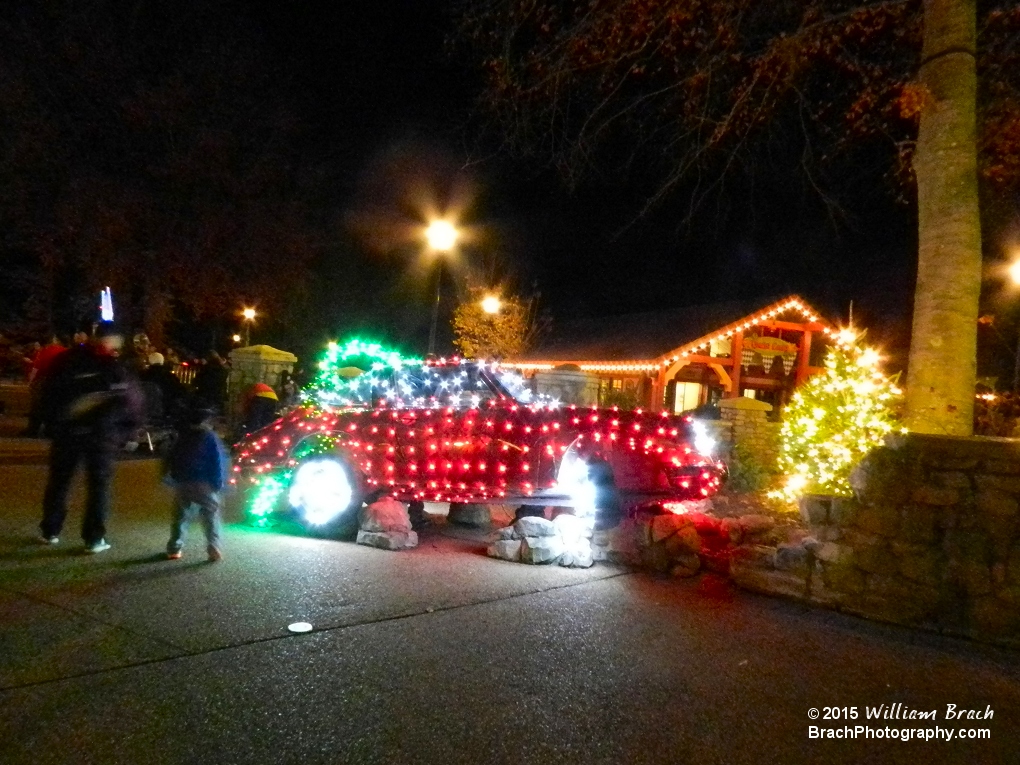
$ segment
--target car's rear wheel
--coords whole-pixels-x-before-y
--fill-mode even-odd
[[[359,475],[343,457],[330,454],[322,454],[303,460],[295,469],[289,485],[286,501],[297,519],[309,532],[324,535],[347,533],[357,528],[358,514],[364,495]]]
[[[607,460],[595,453],[584,454],[575,443],[565,452],[558,471],[557,483],[560,489],[570,495],[576,515],[594,518],[596,528],[609,528],[616,525],[622,517],[622,505],[611,467]]]

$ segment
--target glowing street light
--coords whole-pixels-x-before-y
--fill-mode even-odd
[[[445,220],[434,220],[427,228],[425,232],[426,239],[430,247],[434,250],[441,252],[447,252],[453,249],[459,237],[459,232],[453,224]]]
[[[241,335],[235,333],[232,337],[232,341],[235,343],[240,343],[242,339]]]
[[[251,325],[256,318],[257,314],[254,308],[247,307],[240,311],[245,323],[244,328],[244,346],[250,346],[250,331]]]
[[[482,310],[487,314],[492,315],[499,314],[501,307],[501,302],[498,296],[494,295],[487,295],[481,302]]]
[[[454,248],[459,237],[459,231],[450,221],[438,219],[431,222],[425,231],[425,237],[429,247],[433,250],[440,253],[448,253]],[[437,274],[437,284],[436,297],[433,310],[428,347],[428,354],[435,354],[436,333],[441,295],[442,267],[444,262],[440,259]]]

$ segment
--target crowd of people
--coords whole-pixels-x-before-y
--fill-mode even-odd
[[[217,413],[224,413],[229,373],[228,363],[214,350],[202,358],[184,357],[170,346],[161,350],[152,344],[144,333],[138,333],[118,351],[119,362],[139,387],[142,403],[142,422],[149,424],[171,424],[184,414],[189,400],[200,399]],[[67,337],[54,336],[45,346],[36,343],[21,349],[19,353],[31,350],[31,356],[20,356],[21,376],[29,386],[31,403],[28,425],[23,435],[27,437],[40,437],[44,435],[44,420],[41,393],[48,371],[54,360],[68,350],[88,344],[92,326]]]
[[[185,526],[193,513],[200,512],[205,529],[209,561],[220,560],[220,497],[229,477],[228,454],[215,423],[223,434],[229,372],[228,363],[213,350],[200,360],[185,362],[170,349],[157,350],[142,333],[125,343],[122,333],[111,323],[100,323],[65,340],[56,337],[24,359],[24,374],[30,388],[31,408],[26,436],[47,438],[51,441],[49,473],[44,495],[40,537],[44,544],[58,544],[67,511],[67,499],[74,473],[83,465],[87,480],[87,496],[81,534],[87,553],[100,553],[110,548],[106,535],[113,465],[119,450],[143,428],[161,422],[175,434],[164,458],[165,481],[175,488],[174,512],[167,558],[180,559]],[[297,382],[289,372],[280,381],[278,391],[261,382],[245,393],[242,422],[233,436],[240,436],[273,422],[282,406],[296,403]]]

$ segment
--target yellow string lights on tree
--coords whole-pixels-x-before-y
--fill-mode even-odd
[[[880,355],[874,349],[858,346],[853,330],[844,330],[837,335],[825,361],[825,372],[814,376],[794,394],[784,411],[779,466],[786,479],[784,487],[774,494],[791,501],[810,493],[843,496],[851,494],[849,475],[854,466],[874,447],[881,445],[886,436],[897,429],[893,408],[901,393],[893,378],[886,377],[879,369]]]

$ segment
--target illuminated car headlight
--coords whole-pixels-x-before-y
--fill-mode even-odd
[[[694,447],[697,452],[705,456],[712,456],[712,453],[716,446],[716,440],[708,434],[707,426],[702,422],[696,420],[692,422],[692,428],[694,435]]]
[[[588,464],[573,451],[567,451],[561,463],[557,477],[557,485],[560,490],[570,495],[574,505],[575,513],[580,516],[594,515],[596,511],[596,487],[589,477]]]
[[[288,496],[289,503],[311,525],[323,525],[338,517],[351,505],[353,497],[353,488],[347,471],[341,463],[334,459],[319,459],[303,463],[296,471],[293,477]]]

